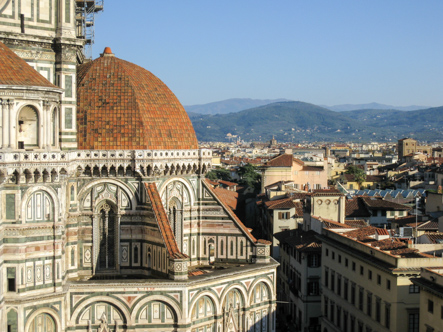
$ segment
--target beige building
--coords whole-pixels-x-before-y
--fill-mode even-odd
[[[411,279],[415,286],[420,288],[420,324],[419,332],[443,332],[443,268],[425,268],[421,270],[420,278]]]
[[[432,154],[432,147],[430,146],[418,146],[417,141],[411,138],[404,138],[399,140],[398,141],[398,158],[400,161],[404,159],[407,155],[415,154],[415,153],[419,152],[423,154],[430,155]]]
[[[296,158],[294,158],[292,154],[286,153],[273,158],[262,167],[262,192],[264,192],[264,188],[269,185],[282,181],[293,181],[295,189],[305,190],[316,189],[323,189],[328,187],[328,167],[327,158],[323,161],[323,166],[309,166],[302,161]]]
[[[358,229],[323,229],[321,238],[322,242],[322,331],[326,332],[337,331],[404,331],[419,332],[419,321],[420,301],[419,287],[412,283],[410,279],[419,276],[421,272],[421,267],[435,267],[442,266],[443,258],[422,253],[390,237],[388,230],[371,227],[365,227]]]

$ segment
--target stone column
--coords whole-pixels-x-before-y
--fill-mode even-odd
[[[7,101],[3,100],[2,102],[1,100],[2,112],[2,118],[3,122],[2,127],[2,148],[7,148],[8,136],[8,129],[9,131],[8,124],[8,105]]]

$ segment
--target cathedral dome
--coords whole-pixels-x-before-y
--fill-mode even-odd
[[[77,116],[79,149],[104,150],[125,149],[198,149],[198,143],[192,124],[184,108],[169,88],[158,78],[150,72],[132,63],[120,59],[114,56],[107,47],[101,57],[91,62],[78,66],[78,74],[77,97],[78,103]]]

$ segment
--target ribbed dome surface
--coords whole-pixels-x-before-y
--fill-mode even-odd
[[[78,74],[77,97],[78,103],[77,116],[79,149],[197,149],[198,145],[194,129],[186,111],[173,93],[163,82],[150,72],[136,65],[113,56],[107,47],[102,57],[78,67]]]

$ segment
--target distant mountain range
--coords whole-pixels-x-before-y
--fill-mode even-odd
[[[325,106],[321,105],[321,106],[333,111],[341,112],[344,111],[348,111],[368,109],[377,110],[375,109],[386,110],[393,109],[403,111],[411,111],[430,108],[427,106],[418,106],[414,105],[408,106],[396,106],[381,104],[373,102],[368,104],[346,104],[331,106]]]
[[[224,114],[236,112],[248,109],[265,105],[277,102],[286,101],[286,99],[282,99],[266,100],[243,98],[234,98],[230,99],[206,104],[196,105],[184,106],[185,110],[189,113],[208,114]]]
[[[400,138],[411,137],[421,140],[429,141],[442,140],[443,136],[443,107],[431,108],[406,112],[392,109],[371,109],[336,112],[316,105],[297,101],[286,101],[273,103],[229,114],[206,115],[202,114],[191,114],[190,117],[196,131],[197,138],[202,141],[228,141],[228,134],[240,136],[247,141],[268,141],[274,135],[278,141],[292,142],[313,141],[336,141],[340,142],[353,141],[395,141]]]
[[[194,117],[194,113],[199,114],[224,114],[237,112],[277,102],[292,101],[287,99],[263,99],[235,98],[204,104],[183,106],[187,112]],[[383,109],[385,110],[392,109],[404,111],[410,111],[429,108],[429,106],[418,106],[414,105],[408,106],[395,106],[376,103],[362,104],[345,104],[332,106],[318,105],[330,110],[339,112],[366,109]]]

